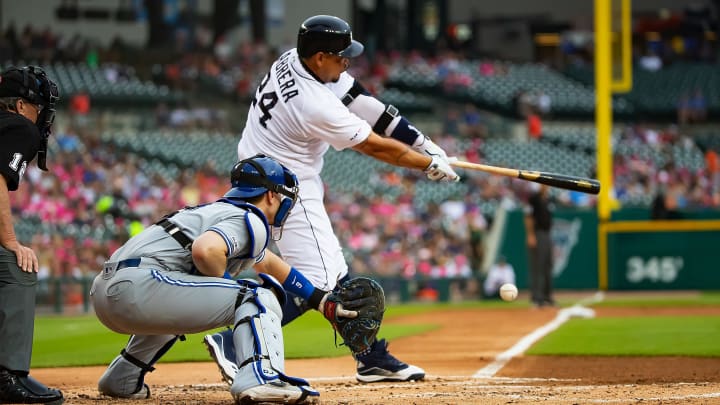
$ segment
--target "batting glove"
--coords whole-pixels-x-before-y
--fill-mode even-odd
[[[431,157],[437,156],[447,160],[448,156],[446,152],[430,139],[423,134],[420,134],[412,146],[412,148],[418,152]]]
[[[434,155],[430,164],[424,171],[429,180],[437,181],[441,180],[455,182],[459,181],[460,178],[450,165],[450,163],[456,161],[458,158],[452,157],[444,159]]]

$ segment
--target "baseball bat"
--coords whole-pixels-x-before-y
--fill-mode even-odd
[[[458,160],[451,163],[452,166],[467,169],[481,171],[498,175],[517,178],[559,188],[593,194],[598,194],[601,187],[599,180],[546,172],[521,170],[461,161]]]

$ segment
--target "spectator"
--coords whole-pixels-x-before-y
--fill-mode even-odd
[[[518,117],[525,118],[530,115],[532,111],[533,99],[532,94],[524,89],[520,89],[513,95],[512,100],[513,106],[515,107],[515,111]]]
[[[692,96],[690,97],[688,101],[690,118],[693,123],[700,123],[705,121],[707,116],[707,101],[701,89],[696,89]]]
[[[538,91],[536,102],[537,104],[537,110],[541,116],[546,117],[550,115],[552,106],[552,100],[550,96],[546,93],[542,91]]]
[[[671,194],[667,193],[663,190],[658,191],[653,200],[651,208],[651,219],[658,220],[678,219],[682,217],[676,209],[677,203]]]
[[[505,257],[501,255],[498,258],[497,262],[489,269],[483,284],[483,290],[485,298],[499,298],[499,290],[502,285],[507,283],[516,284],[515,272],[513,266],[507,262]]]
[[[542,129],[542,120],[539,114],[533,112],[527,116],[527,127],[528,135],[533,139],[537,140],[541,138],[543,130]]]
[[[651,72],[655,72],[659,70],[663,67],[663,62],[661,58],[657,54],[653,52],[649,52],[640,58],[640,65],[643,69]]]
[[[414,297],[419,301],[426,302],[436,302],[439,297],[438,291],[434,288],[432,286],[429,282],[426,281],[421,283]]]
[[[71,97],[69,110],[74,124],[81,126],[86,126],[88,121],[87,117],[90,112],[91,108],[91,100],[89,94],[85,91],[81,90],[76,93]]]

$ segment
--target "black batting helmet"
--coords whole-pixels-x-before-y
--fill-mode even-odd
[[[363,52],[364,46],[359,42],[352,39],[352,31],[349,24],[340,18],[334,16],[324,15],[318,15],[306,19],[301,25],[298,33],[297,46],[298,54],[302,57],[309,57],[318,52],[326,52],[350,58],[358,56]]]

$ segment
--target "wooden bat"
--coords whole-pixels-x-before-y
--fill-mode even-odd
[[[517,178],[559,188],[593,194],[598,194],[601,187],[599,180],[546,172],[520,170],[468,162],[459,160],[451,163],[452,166],[467,169],[481,171],[498,175]]]

